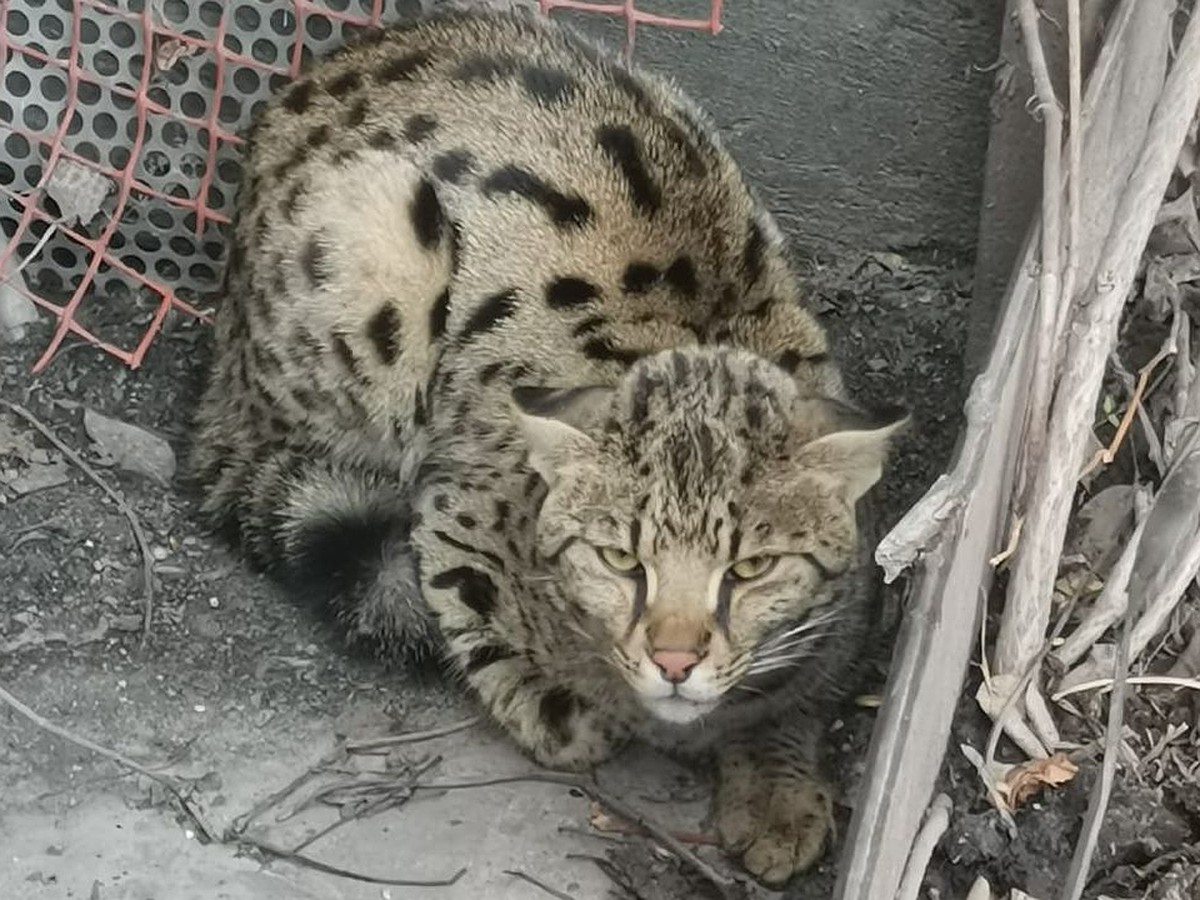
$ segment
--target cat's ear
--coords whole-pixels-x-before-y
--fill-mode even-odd
[[[554,484],[565,467],[573,461],[589,455],[596,447],[587,431],[599,418],[610,402],[612,391],[609,387],[588,386],[562,389],[530,387],[516,387],[512,394],[516,417],[529,448],[529,464],[550,484]]]
[[[892,441],[909,423],[911,418],[907,408],[893,406],[867,412],[845,408],[837,410],[838,428],[802,445],[792,457],[792,463],[805,469],[825,472],[841,485],[848,500],[853,504],[879,481]]]

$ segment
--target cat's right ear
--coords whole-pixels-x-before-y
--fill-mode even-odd
[[[586,387],[562,389],[527,387],[517,387],[512,392],[515,415],[529,448],[529,464],[547,483],[553,485],[571,462],[590,455],[595,450],[595,443],[584,430],[611,399],[611,389],[604,387]]]

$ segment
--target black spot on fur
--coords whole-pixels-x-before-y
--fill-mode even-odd
[[[415,233],[421,245],[427,249],[435,247],[441,240],[446,228],[447,220],[433,184],[429,179],[422,179],[411,202],[409,210]]]
[[[492,531],[501,532],[505,530],[510,510],[510,505],[507,500],[497,499],[495,502],[495,508],[496,518],[492,525]]]
[[[368,140],[368,145],[375,149],[388,150],[393,149],[396,145],[396,139],[394,134],[387,129],[379,129],[372,134]]]
[[[356,98],[347,111],[342,121],[346,127],[352,129],[360,127],[366,119],[369,112],[369,102],[365,96],[361,96]]]
[[[542,207],[555,225],[563,229],[583,227],[589,222],[593,214],[590,206],[581,196],[562,193],[534,174],[517,166],[505,166],[491,173],[484,181],[482,186],[485,196],[492,197],[497,195],[510,194],[522,197]]]
[[[471,555],[480,557],[488,561],[497,569],[502,571],[506,569],[505,561],[497,554],[477,547],[455,538],[444,531],[434,529],[433,533],[436,538],[447,545]],[[460,490],[469,490],[472,486],[465,483],[458,484]]]
[[[679,256],[664,273],[664,280],[685,297],[691,299],[695,298],[699,292],[696,269],[691,259],[685,256]]]
[[[437,340],[445,335],[449,315],[450,297],[449,288],[442,291],[430,309],[430,335],[432,340]]]
[[[491,331],[504,321],[512,317],[518,309],[518,297],[515,290],[511,289],[488,296],[471,315],[458,337],[460,342],[466,342],[481,334]]]
[[[469,676],[495,663],[516,657],[516,652],[510,648],[492,644],[485,644],[472,649],[464,666],[464,674]]]
[[[790,374],[794,373],[799,365],[802,358],[800,353],[794,349],[789,349],[782,352],[778,359],[778,365]]]
[[[333,163],[337,165],[346,165],[356,160],[359,154],[357,150],[347,148],[337,151],[332,158]]]
[[[765,235],[757,222],[751,221],[749,225],[748,237],[743,253],[743,268],[748,284],[753,284],[762,276],[764,255],[766,247]]]
[[[310,235],[301,251],[300,261],[302,269],[311,287],[317,288],[328,279],[327,263],[324,249],[317,235]]]
[[[582,321],[574,328],[572,333],[576,337],[582,337],[593,333],[602,328],[607,324],[607,320],[603,317],[599,316],[592,316]]]
[[[662,199],[661,190],[650,173],[638,139],[628,126],[605,125],[597,129],[596,136],[598,144],[627,182],[634,207],[644,215],[652,215],[661,207]]]
[[[423,52],[415,52],[394,58],[383,63],[376,71],[376,77],[383,82],[402,81],[412,80],[417,73],[429,63],[429,56]]]
[[[475,160],[471,153],[463,149],[458,149],[441,153],[432,160],[431,168],[434,175],[440,180],[452,184],[459,184],[474,166]]]
[[[498,362],[492,362],[480,369],[479,376],[480,383],[486,385],[491,384],[503,369],[503,364]]]
[[[340,98],[360,87],[362,83],[362,77],[358,71],[350,70],[337,76],[328,83],[327,90],[333,97]]]
[[[639,294],[647,292],[661,279],[661,273],[654,265],[644,262],[634,262],[627,267],[623,275],[622,284],[624,292],[632,294]]]
[[[640,353],[616,347],[608,337],[599,337],[587,341],[582,348],[584,354],[591,359],[599,361],[615,361],[629,366],[641,357]]]
[[[328,143],[331,136],[331,130],[328,125],[324,124],[313,128],[306,135],[305,142],[310,150],[316,150]]]
[[[573,733],[570,727],[570,719],[577,707],[578,698],[566,688],[556,687],[545,692],[539,703],[539,717],[545,726],[560,742],[567,743],[572,739]]]
[[[414,425],[418,427],[422,427],[428,424],[428,413],[425,392],[421,389],[417,389],[414,393],[414,410],[412,420]]]
[[[302,114],[309,108],[314,92],[314,87],[312,81],[304,80],[295,83],[284,97],[282,101],[283,107],[290,112],[296,114]]]
[[[303,164],[308,158],[309,150],[305,144],[301,143],[296,145],[285,159],[274,168],[274,176],[276,180],[283,180],[290,172]]]
[[[385,302],[367,322],[366,333],[382,363],[389,365],[393,365],[399,356],[401,348],[401,323],[400,316],[395,306],[390,303]]]
[[[537,66],[528,66],[521,71],[521,80],[526,91],[533,99],[549,106],[563,103],[569,99],[574,89],[574,80],[563,71]]]
[[[562,309],[577,307],[588,303],[600,297],[600,289],[595,285],[581,278],[567,276],[559,278],[549,284],[546,289],[546,302],[551,308]]]
[[[491,57],[478,54],[473,54],[462,61],[454,71],[452,77],[459,80],[468,81],[485,81],[490,82],[514,74],[518,68],[517,62],[512,57]]]
[[[360,381],[363,377],[359,361],[343,335],[335,334],[331,340],[331,345],[335,354],[350,374]]]
[[[461,513],[456,516],[456,522],[462,527],[469,530],[474,529],[477,525],[477,521],[469,515],[465,513]]]
[[[411,144],[419,144],[429,138],[437,128],[437,120],[431,116],[420,114],[416,114],[406,119],[404,127],[404,136]]]
[[[430,585],[437,589],[457,588],[461,603],[482,617],[487,618],[494,612],[497,604],[497,589],[491,578],[486,574],[470,567],[458,567],[434,575],[430,581]]]

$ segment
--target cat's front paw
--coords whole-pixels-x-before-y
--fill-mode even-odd
[[[749,873],[767,885],[778,886],[811,867],[820,859],[833,828],[831,789],[820,781],[803,773],[770,776],[751,766],[725,771],[716,795],[716,825],[723,847],[732,855],[739,858]]]

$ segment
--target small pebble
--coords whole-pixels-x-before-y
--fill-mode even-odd
[[[219,608],[220,604],[219,598],[215,596],[209,598],[208,604],[211,608],[215,609]]]
[[[203,704],[196,704],[193,708],[196,713],[202,713],[206,711],[206,706]]]
[[[165,547],[156,545],[151,548],[151,555],[155,561],[163,561],[170,555],[170,551]]]

